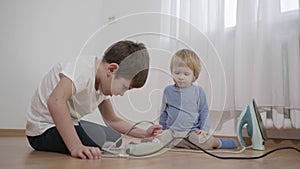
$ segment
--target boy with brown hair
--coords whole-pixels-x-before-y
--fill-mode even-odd
[[[148,75],[149,67],[149,55],[145,46],[141,43],[135,43],[131,41],[125,40],[116,43],[112,45],[105,51],[103,59],[99,59],[95,57],[80,57],[70,62],[58,64],[52,68],[48,74],[43,79],[33,97],[27,116],[26,134],[30,144],[35,150],[56,152],[68,154],[74,157],[85,159],[97,159],[101,158],[100,145],[88,135],[86,129],[97,129],[97,134],[102,136],[100,141],[102,145],[106,141],[116,141],[121,135],[118,133],[124,133],[130,129],[132,125],[121,119],[116,116],[108,96],[118,95],[122,95],[128,90],[142,87],[145,83]],[[98,107],[105,123],[111,128],[91,123],[85,130],[80,124],[80,118],[94,111]],[[142,138],[155,136],[162,132],[160,125],[154,125],[145,130],[139,128],[135,128],[128,134],[134,137]]]

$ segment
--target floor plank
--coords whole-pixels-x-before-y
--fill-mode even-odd
[[[0,137],[0,164],[1,168],[10,169],[42,169],[40,168],[59,169],[64,168],[81,169],[85,168],[94,169],[104,168],[111,169],[122,169],[126,168],[135,169],[151,169],[155,168],[174,169],[187,169],[194,168],[217,169],[215,168],[230,169],[257,168],[288,169],[300,169],[300,153],[293,150],[284,150],[273,153],[261,159],[255,160],[225,160],[217,159],[202,152],[195,153],[187,152],[180,152],[168,151],[158,156],[143,159],[121,158],[104,158],[100,160],[83,160],[74,158],[63,154],[35,151],[29,146],[25,137]],[[240,154],[219,153],[215,152],[214,153],[221,156],[244,156],[242,157],[259,156],[277,147],[286,146],[291,146],[300,148],[300,140],[290,140],[278,141],[274,141],[266,141],[266,151],[257,151],[249,149],[246,150]]]

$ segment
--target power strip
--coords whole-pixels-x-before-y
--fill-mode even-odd
[[[140,143],[131,143],[126,145],[125,147],[126,153],[128,153],[130,155],[148,155],[158,150],[163,147],[163,144],[160,142],[144,142]]]

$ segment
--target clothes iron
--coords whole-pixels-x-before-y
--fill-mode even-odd
[[[264,131],[262,120],[256,104],[254,98],[251,103],[245,107],[238,120],[237,127],[237,133],[238,139],[241,145],[241,146],[246,147],[246,143],[245,142],[242,134],[242,130],[246,123],[246,130],[248,135],[251,139],[252,145],[251,144],[252,149],[257,150],[265,150],[264,141],[265,140],[267,139],[265,129]]]

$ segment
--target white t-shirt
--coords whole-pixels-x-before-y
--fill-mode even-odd
[[[95,91],[95,84],[96,62],[97,58],[93,56],[82,56],[70,62],[64,63],[60,63],[54,66],[50,71],[43,79],[39,85],[33,96],[29,110],[26,116],[27,120],[26,129],[26,135],[31,136],[36,136],[41,134],[45,131],[51,127],[55,126],[53,120],[49,111],[47,107],[47,101],[49,96],[60,80],[64,76],[68,77],[73,83],[75,87],[75,92],[71,98],[67,102],[74,124],[78,124],[79,119],[85,115],[95,111],[99,104],[105,99],[110,98],[103,95],[101,91]]]

